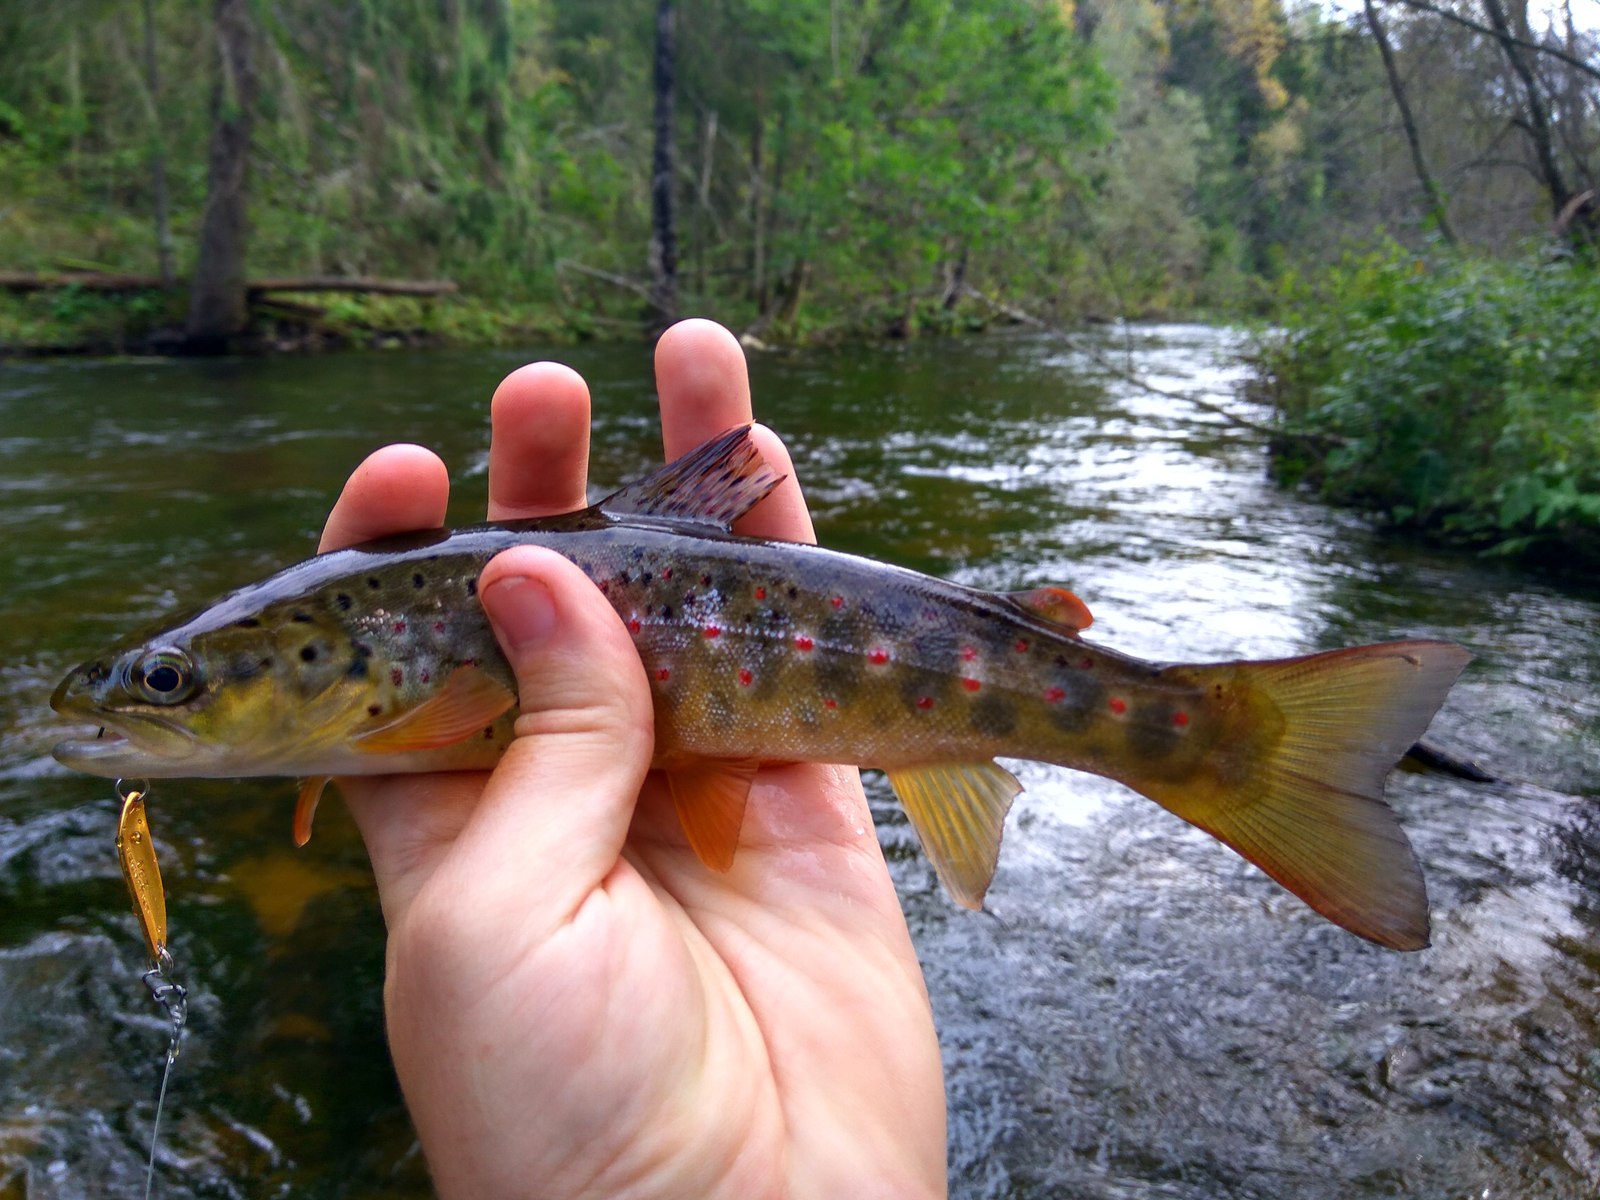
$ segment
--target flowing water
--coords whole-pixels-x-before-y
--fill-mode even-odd
[[[1070,584],[1096,612],[1095,640],[1151,659],[1264,657],[1400,636],[1454,638],[1478,655],[1434,724],[1433,737],[1503,776],[1494,786],[1398,773],[1388,789],[1423,861],[1434,906],[1434,947],[1413,956],[1380,951],[1323,922],[1229,852],[1116,784],[1028,764],[985,915],[945,901],[881,780],[868,788],[928,979],[947,1063],[952,1191],[958,1197],[1180,1198],[1593,1197],[1600,1182],[1600,584],[1556,586],[1470,557],[1413,548],[1268,483],[1261,435],[1217,415],[1117,381],[1064,339],[1020,337],[760,357],[752,364],[760,414],[790,441],[825,543],[991,588]],[[0,365],[0,1159],[0,1200],[138,1195],[166,1028],[138,982],[143,954],[112,849],[116,802],[108,783],[67,774],[47,756],[59,727],[45,700],[65,668],[128,630],[304,555],[345,472],[378,443],[405,438],[436,446],[456,474],[455,520],[477,519],[485,492],[487,394],[519,355],[422,352],[223,362],[60,362]],[[168,883],[177,976],[190,986],[191,1025],[168,1101],[156,1194],[174,1197],[424,1197],[428,1180],[386,1059],[381,1022],[382,927],[359,839],[335,803],[304,852],[288,840],[292,790],[285,782],[158,781],[150,807]],[[597,422],[592,479],[605,486],[641,472],[659,450],[647,357],[635,347],[554,351],[593,381]],[[1243,415],[1234,334],[1195,326],[1108,334],[1096,344],[1157,385],[1194,391]]]

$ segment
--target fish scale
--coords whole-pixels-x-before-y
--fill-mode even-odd
[[[403,535],[321,555],[238,590],[151,638],[138,638],[69,674],[51,701],[60,712],[93,721],[112,736],[61,744],[55,754],[69,766],[109,776],[309,775],[296,811],[296,840],[305,840],[325,776],[492,767],[513,735],[516,682],[476,598],[477,577],[490,558],[513,545],[540,544],[574,561],[608,600],[633,639],[653,692],[656,766],[664,771],[690,847],[714,870],[732,865],[750,781],[759,762],[840,762],[884,768],[942,881],[959,902],[977,908],[994,872],[1004,818],[1020,787],[994,756],[1034,759],[1115,778],[1225,842],[1332,920],[1380,944],[1411,949],[1427,944],[1427,906],[1419,865],[1381,795],[1388,771],[1423,731],[1468,658],[1460,647],[1438,642],[1395,642],[1269,662],[1156,665],[1086,642],[1087,608],[1064,588],[993,594],[820,547],[733,535],[730,525],[780,482],[741,429],[735,429],[591,508],[561,516]]]

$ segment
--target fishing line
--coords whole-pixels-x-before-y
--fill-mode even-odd
[[[153,1001],[164,1010],[172,1026],[153,1119],[144,1193],[145,1200],[151,1196],[162,1112],[172,1069],[178,1055],[187,1013],[187,990],[168,975],[174,961],[167,947],[165,896],[144,802],[148,787],[124,789],[122,780],[117,780],[115,790],[122,803],[115,846],[152,963],[141,978]]]

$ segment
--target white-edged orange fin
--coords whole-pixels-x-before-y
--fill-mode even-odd
[[[1005,816],[1022,786],[1011,773],[993,761],[966,763],[941,763],[889,770],[886,774],[941,882],[956,901],[968,909],[980,909],[996,866]]]
[[[1042,586],[1031,590],[1007,593],[1006,597],[1014,604],[1035,617],[1077,633],[1092,626],[1093,618],[1087,606],[1076,594],[1065,588],[1057,586]]]
[[[718,873],[731,869],[737,849],[750,785],[759,764],[753,760],[707,760],[703,763],[665,771],[677,814],[691,848],[704,865]]]
[[[324,775],[311,777],[301,781],[293,819],[293,838],[297,847],[304,847],[311,839],[315,814],[326,787],[332,778]]]
[[[477,666],[457,667],[438,694],[386,725],[354,740],[353,747],[367,753],[394,753],[441,748],[481,732],[516,703],[516,695]]]
[[[749,423],[729,430],[648,476],[625,487],[600,502],[597,507],[609,515],[636,514],[713,526],[724,531],[781,483],[784,477],[773,470],[750,439]]]

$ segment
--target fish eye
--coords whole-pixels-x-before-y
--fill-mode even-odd
[[[187,655],[178,649],[164,648],[147,653],[134,663],[129,672],[129,681],[133,689],[142,697],[153,704],[166,705],[181,703],[193,693],[195,682],[193,666]]]

